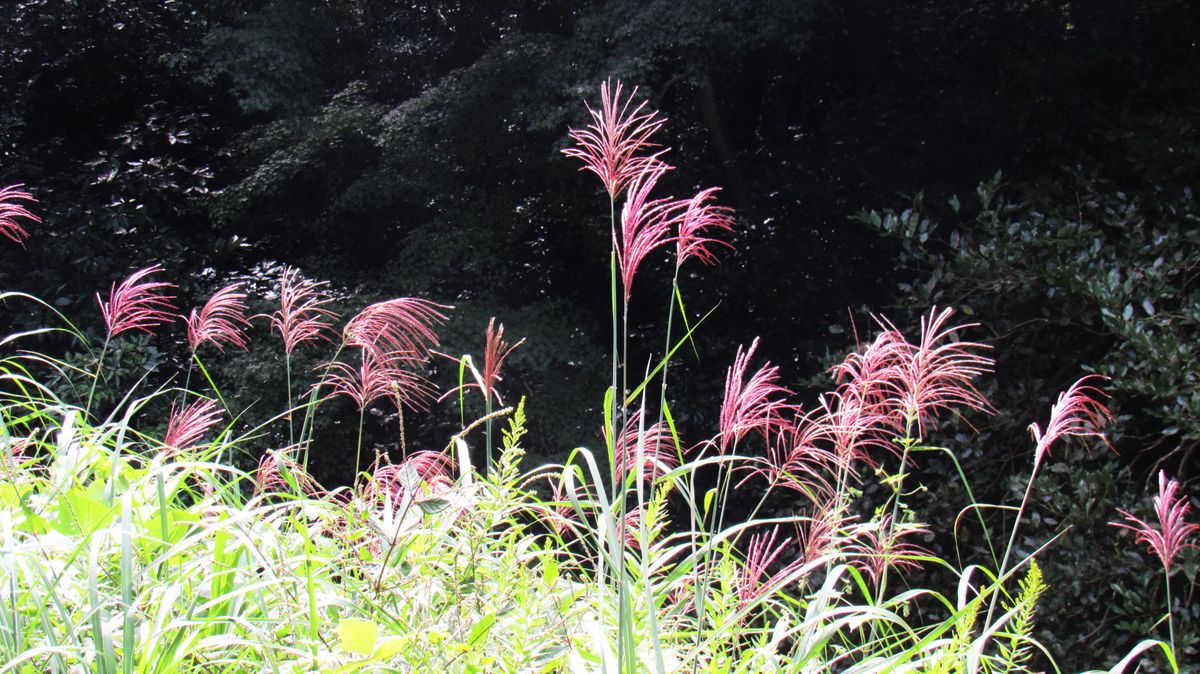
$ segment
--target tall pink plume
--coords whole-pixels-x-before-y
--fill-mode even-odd
[[[284,342],[285,353],[291,355],[300,345],[319,340],[333,341],[330,335],[333,331],[332,322],[337,320],[338,314],[325,307],[333,301],[325,289],[328,283],[302,278],[297,268],[284,268],[280,281],[280,309],[269,316],[272,331],[278,331]]]
[[[431,349],[439,343],[434,327],[442,324],[448,319],[443,311],[452,308],[417,298],[399,298],[373,304],[362,310],[348,322],[344,329],[344,341],[347,346],[357,346],[371,351],[378,356],[393,353],[409,358],[427,358]]]
[[[719,231],[732,232],[734,222],[732,209],[716,205],[712,203],[719,188],[710,188],[700,192],[687,202],[678,220],[679,228],[676,244],[676,265],[680,266],[689,259],[695,258],[704,264],[711,265],[716,264],[718,260],[711,247],[715,245],[723,246],[732,250],[734,246],[724,241],[712,237],[712,233]]]
[[[314,498],[322,496],[323,490],[316,481],[292,455],[299,448],[294,446],[280,450],[268,450],[261,458],[255,473],[255,494],[259,495],[292,493],[292,481],[300,488],[300,495]]]
[[[1036,443],[1035,454],[1035,465],[1039,464],[1048,453],[1053,443],[1063,436],[1086,437],[1097,437],[1107,445],[1108,441],[1102,433],[1103,428],[1111,419],[1111,415],[1100,399],[1105,395],[1097,388],[1090,385],[1089,381],[1103,378],[1097,375],[1089,375],[1080,379],[1070,386],[1067,391],[1061,393],[1051,409],[1050,419],[1044,433],[1037,423],[1032,423],[1028,428]]]
[[[241,283],[234,283],[219,290],[198,310],[193,308],[186,320],[188,342],[190,349],[194,352],[205,342],[211,343],[219,349],[223,349],[223,345],[227,344],[244,350],[248,350],[248,338],[245,331],[251,325],[246,316],[245,293],[241,292]]]
[[[526,341],[522,339],[511,345],[503,340],[504,324],[495,325],[495,318],[491,318],[485,331],[485,350],[484,367],[480,386],[485,397],[493,397],[502,404],[501,398],[495,387],[496,382],[500,380],[499,372],[510,353]]]
[[[40,223],[41,219],[17,201],[24,201],[33,203],[37,201],[31,194],[22,190],[24,184],[16,184],[0,189],[0,235],[22,245],[29,234],[19,221],[23,219],[33,223]]]
[[[595,173],[602,181],[610,197],[615,199],[629,182],[649,168],[662,163],[657,157],[661,152],[638,157],[640,152],[658,147],[649,140],[666,121],[654,111],[644,111],[646,103],[632,104],[636,89],[622,101],[622,83],[609,80],[601,85],[601,105],[599,110],[587,107],[593,121],[582,129],[573,129],[568,133],[577,145],[562,151],[567,156],[579,159],[585,164],[582,169]]]
[[[175,316],[174,297],[160,292],[176,286],[166,282],[144,280],[149,276],[164,270],[157,264],[135,272],[118,285],[112,285],[109,302],[104,302],[98,293],[97,298],[110,339],[128,330],[138,330],[152,334],[154,328],[172,322]]]
[[[1158,521],[1157,527],[1122,510],[1117,510],[1126,518],[1126,522],[1109,522],[1114,526],[1133,531],[1137,542],[1145,544],[1160,559],[1165,571],[1169,575],[1177,555],[1185,548],[1199,547],[1188,540],[1200,530],[1200,524],[1187,522],[1186,518],[1190,508],[1190,504],[1185,496],[1176,496],[1180,484],[1173,479],[1168,480],[1164,471],[1160,471],[1159,480],[1159,493],[1153,500]]]
[[[654,250],[669,242],[673,226],[678,221],[687,202],[664,198],[653,200],[649,198],[658,181],[669,167],[659,165],[636,175],[629,184],[628,195],[621,211],[621,227],[619,232],[614,232],[618,265],[622,277],[625,303],[629,302],[635,275],[643,260]]]
[[[778,368],[767,363],[747,379],[746,374],[751,359],[758,345],[757,337],[746,351],[738,347],[733,365],[728,369],[725,386],[725,393],[720,414],[718,450],[723,454],[733,444],[738,443],[748,432],[757,431],[768,437],[772,431],[789,427],[786,417],[795,411],[795,407],[784,400],[792,392],[778,385],[779,375]]]
[[[946,309],[939,312],[935,306],[927,317],[922,317],[920,341],[898,360],[897,364],[903,412],[916,420],[919,433],[923,434],[926,420],[938,418],[941,412],[957,408],[988,410],[989,404],[972,382],[976,378],[990,371],[993,360],[977,353],[989,347],[982,344],[957,340],[953,335],[958,331],[974,325],[947,326],[948,321],[954,310]]]
[[[401,362],[414,360],[409,357],[394,353],[381,356],[364,349],[357,367],[340,361],[334,362],[320,368],[328,371],[323,380],[315,386],[331,386],[331,395],[342,395],[351,398],[359,409],[363,410],[372,402],[379,398],[392,396],[396,403],[415,410],[422,409],[435,397],[436,391],[426,379],[399,366]]]
[[[171,453],[193,448],[200,439],[211,428],[219,422],[222,412],[216,401],[209,399],[200,399],[178,410],[172,403],[163,445]]]

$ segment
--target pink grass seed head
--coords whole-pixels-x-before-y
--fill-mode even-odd
[[[1166,478],[1165,471],[1159,471],[1159,493],[1153,499],[1158,522],[1156,526],[1134,516],[1126,511],[1117,509],[1125,518],[1126,522],[1110,522],[1111,525],[1134,532],[1136,542],[1145,544],[1160,560],[1166,573],[1170,575],[1173,564],[1177,556],[1183,549],[1198,547],[1189,540],[1200,530],[1200,524],[1185,521],[1191,506],[1186,497],[1177,495],[1180,484],[1175,480]]]
[[[610,80],[601,84],[601,104],[599,110],[587,107],[592,120],[585,128],[570,130],[569,134],[576,146],[562,150],[564,155],[582,160],[584,166],[580,169],[595,173],[601,180],[611,198],[615,199],[633,179],[661,162],[658,158],[661,151],[646,155],[638,154],[658,147],[650,139],[666,121],[657,112],[645,110],[646,102],[633,105],[636,89],[626,98],[622,98],[622,83]]]
[[[114,284],[110,292],[109,301],[105,303],[97,293],[96,299],[100,306],[109,339],[129,330],[137,330],[152,334],[155,327],[173,322],[175,316],[174,297],[163,292],[176,286],[166,282],[145,280],[150,276],[163,271],[162,267],[156,264],[135,272],[119,284]]]
[[[320,340],[333,341],[330,336],[334,331],[331,323],[339,318],[338,314],[325,306],[334,301],[326,290],[327,282],[318,282],[301,277],[298,268],[284,268],[279,287],[281,308],[268,317],[273,331],[277,331],[283,339],[285,354],[290,355],[301,345]]]
[[[241,291],[241,283],[235,283],[218,290],[199,310],[193,309],[185,320],[187,327],[187,338],[190,350],[194,353],[203,343],[211,343],[219,349],[227,344],[243,350],[248,350],[249,339],[245,331],[251,325],[246,316],[245,293]]]
[[[33,203],[37,201],[31,194],[23,190],[23,184],[14,184],[0,190],[0,235],[23,246],[29,235],[27,230],[22,225],[20,220],[24,220],[34,223],[40,223],[41,219],[18,202],[23,201]]]

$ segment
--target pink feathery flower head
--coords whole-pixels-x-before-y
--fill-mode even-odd
[[[374,469],[368,488],[368,497],[382,499],[387,495],[396,503],[405,495],[411,495],[422,482],[432,490],[440,491],[453,484],[453,461],[442,452],[423,450],[408,455],[401,463],[379,466]]]
[[[749,362],[758,346],[757,337],[746,351],[739,346],[732,366],[728,369],[725,386],[725,392],[720,414],[718,449],[723,455],[732,443],[737,444],[749,431],[758,431],[768,437],[771,431],[785,428],[790,425],[784,416],[795,410],[794,406],[787,403],[784,398],[792,392],[778,385],[779,375],[778,368],[767,363],[747,379],[746,374]]]
[[[171,302],[175,297],[159,292],[176,286],[170,283],[144,280],[149,276],[163,271],[162,267],[156,264],[135,272],[118,285],[114,284],[110,292],[110,299],[106,304],[97,293],[97,298],[110,339],[126,331],[137,330],[152,334],[154,328],[171,322],[175,316],[175,308]]]
[[[333,301],[325,289],[329,282],[318,282],[300,277],[300,271],[295,268],[285,268],[280,278],[280,309],[268,317],[273,331],[278,331],[284,342],[285,353],[290,355],[302,344],[319,340],[333,341],[329,334],[333,332],[332,321],[338,320],[338,314],[324,307]]]
[[[736,587],[740,607],[744,608],[771,591],[781,574],[777,574],[764,580],[771,565],[792,542],[791,537],[786,537],[776,546],[775,541],[778,534],[778,527],[774,527],[769,533],[759,532],[751,536],[743,565],[736,576]]]
[[[610,197],[615,199],[629,182],[649,168],[662,163],[658,158],[662,151],[647,156],[638,156],[639,152],[657,147],[649,138],[666,122],[656,111],[644,111],[646,101],[633,106],[636,87],[629,97],[622,100],[622,84],[618,81],[614,86],[611,80],[601,84],[601,105],[599,111],[588,106],[592,122],[582,129],[573,129],[568,133],[577,146],[562,150],[563,154],[581,160],[584,164],[582,169],[595,173],[602,181]]]
[[[1101,430],[1111,419],[1111,415],[1100,399],[1104,396],[1103,392],[1088,383],[1092,379],[1104,379],[1098,375],[1087,375],[1070,386],[1067,391],[1061,393],[1051,409],[1050,419],[1044,433],[1037,423],[1031,423],[1028,428],[1036,444],[1035,453],[1035,465],[1038,465],[1049,452],[1051,445],[1062,436],[1087,437],[1097,437],[1107,445],[1109,444]]]
[[[977,353],[988,346],[978,343],[961,341],[953,337],[955,333],[974,324],[947,326],[947,321],[953,313],[953,309],[945,309],[940,312],[934,306],[929,315],[921,318],[921,334],[919,344],[911,347],[905,357],[899,358],[896,364],[903,413],[917,423],[918,433],[924,434],[926,420],[938,418],[942,411],[963,408],[987,411],[991,407],[973,383],[974,379],[990,371],[994,360]]]
[[[800,557],[805,564],[812,563],[824,557],[834,550],[837,545],[839,534],[845,526],[853,521],[854,516],[846,514],[843,506],[836,505],[836,501],[828,501],[819,505],[807,520],[796,523],[797,539],[801,554]]]
[[[24,184],[16,184],[0,189],[0,235],[5,237],[19,244],[24,245],[24,240],[30,235],[17,220],[24,219],[34,223],[40,223],[41,219],[16,201],[25,201],[33,203],[37,201],[31,194],[22,190]]]
[[[260,495],[290,492],[291,486],[288,476],[299,486],[302,495],[312,498],[319,497],[323,491],[319,484],[292,456],[297,447],[290,447],[280,450],[268,450],[260,459],[255,475],[255,494]]]
[[[485,335],[485,351],[484,368],[482,374],[482,381],[479,385],[485,397],[493,397],[502,404],[501,398],[495,387],[496,382],[500,380],[499,372],[509,354],[526,341],[522,339],[511,345],[503,340],[504,324],[495,325],[495,317],[489,320]]]
[[[379,398],[392,396],[397,404],[402,404],[412,410],[423,409],[427,403],[435,397],[436,390],[425,378],[400,367],[403,362],[412,362],[414,358],[397,353],[378,355],[364,348],[360,354],[360,361],[357,367],[338,361],[317,368],[327,372],[323,380],[315,386],[329,385],[332,389],[331,395],[343,395],[351,398],[360,411]]]
[[[838,465],[839,458],[824,446],[830,444],[829,427],[821,410],[801,415],[794,423],[779,429],[768,444],[766,465],[743,468],[748,474],[737,484],[738,488],[755,475],[763,475],[771,484],[790,489],[817,501],[832,491],[824,473]]]
[[[216,401],[209,399],[200,399],[179,409],[172,403],[166,431],[162,444],[164,448],[171,453],[182,451],[195,446],[200,438],[211,428],[219,422],[222,412]]]
[[[437,346],[439,342],[434,326],[443,324],[448,318],[443,311],[452,308],[417,298],[399,298],[381,302],[368,306],[351,319],[344,328],[344,341],[347,346],[357,346],[374,352],[378,355],[394,353],[410,358],[427,358],[431,348]]]
[[[733,230],[733,213],[732,209],[711,203],[720,188],[710,188],[700,192],[687,202],[682,214],[678,219],[679,231],[676,240],[676,265],[680,266],[689,259],[694,258],[707,265],[715,265],[718,261],[716,254],[709,248],[712,244],[734,249],[731,244],[712,237],[709,233],[718,230],[729,232]]]
[[[663,422],[654,423],[647,428],[641,428],[641,411],[635,411],[629,415],[623,432],[614,445],[614,466],[618,480],[623,481],[630,472],[637,469],[639,451],[641,455],[642,480],[650,482],[678,467],[679,461],[674,450],[675,446],[669,427]],[[607,440],[608,426],[603,429]]]
[[[245,303],[246,295],[241,291],[241,283],[233,283],[219,290],[199,310],[193,309],[185,321],[187,325],[187,338],[190,349],[194,352],[205,342],[210,342],[219,349],[223,349],[223,344],[228,344],[244,350],[248,350],[248,337],[244,331],[251,325],[245,314],[247,308]]]
[[[896,523],[893,527],[893,519],[889,513],[871,522],[859,525],[855,528],[853,540],[845,546],[845,551],[856,558],[854,565],[870,577],[877,588],[886,570],[893,569],[898,571],[921,568],[922,562],[916,557],[931,556],[930,552],[924,548],[905,539],[911,536],[927,533],[927,529],[922,525],[907,523]]]
[[[1176,556],[1185,548],[1199,547],[1188,540],[1200,530],[1200,524],[1187,522],[1186,517],[1190,508],[1187,498],[1183,496],[1176,496],[1180,484],[1173,479],[1168,480],[1164,471],[1160,471],[1159,480],[1159,493],[1153,500],[1158,521],[1157,527],[1122,510],[1118,509],[1128,522],[1110,522],[1111,525],[1135,532],[1135,542],[1145,543],[1160,560],[1165,571],[1169,575]]]
[[[688,202],[669,199],[649,200],[650,193],[669,166],[659,165],[639,174],[629,183],[628,194],[621,211],[621,230],[614,233],[618,266],[622,277],[625,303],[629,302],[634,278],[638,268],[649,253],[669,242],[673,225]]]

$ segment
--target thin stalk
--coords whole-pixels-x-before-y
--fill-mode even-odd
[[[491,396],[489,392],[485,390],[485,417],[487,420],[485,426],[485,451],[486,459],[484,475],[490,474],[493,461],[493,450],[492,446],[493,436],[493,425],[492,414],[493,408]]]
[[[294,411],[292,389],[291,359],[290,354],[285,352],[286,399],[288,424],[289,428],[289,447],[295,445]],[[304,467],[307,471],[307,451],[306,453]]]
[[[360,468],[361,454],[363,439],[363,434],[365,411],[365,404],[360,409],[358,425],[358,433],[356,451],[355,469],[354,476],[354,483],[357,485]]]
[[[1028,502],[1037,471],[1040,466],[1040,457],[1036,459],[1022,499],[1006,549],[996,576],[997,590],[1001,589],[1008,562],[1017,537],[1022,517]],[[994,598],[990,603],[985,626],[990,624],[999,598]]]
[[[1172,599],[1170,579],[1170,573],[1164,565],[1164,575],[1166,587],[1166,599],[1167,616],[1169,631],[1169,637],[1172,653],[1176,652],[1172,610]]]
[[[97,361],[96,368],[90,388],[85,408],[86,416],[90,418],[92,404],[97,383],[102,373],[105,357],[111,340],[111,336],[107,337],[101,350]]]
[[[901,497],[903,493],[903,483],[906,476],[906,468],[907,458],[913,445],[916,441],[912,435],[912,428],[915,421],[915,415],[906,415],[905,437],[900,440],[903,447],[899,469],[894,488],[891,518],[889,522],[888,530],[882,542],[886,545],[890,545],[891,538],[894,535]],[[877,595],[877,597],[881,602],[886,590],[888,575],[888,564],[885,558]]]

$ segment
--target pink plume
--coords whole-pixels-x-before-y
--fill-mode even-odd
[[[643,112],[646,102],[632,106],[636,88],[627,99],[622,100],[622,85],[619,81],[614,85],[611,80],[601,84],[601,105],[599,111],[587,106],[593,121],[583,129],[572,129],[569,134],[577,146],[562,151],[565,155],[579,159],[585,164],[581,170],[593,171],[602,181],[609,195],[614,199],[634,177],[643,174],[649,168],[661,163],[657,158],[660,152],[650,156],[635,156],[641,151],[656,147],[649,139],[666,121],[655,112]]]
[[[333,300],[325,290],[327,283],[301,278],[299,270],[294,268],[284,268],[280,282],[280,309],[269,316],[272,330],[279,332],[284,342],[285,353],[290,355],[302,344],[322,339],[332,341],[328,334],[333,331],[331,321],[338,319],[338,314],[324,307]]]
[[[16,184],[0,189],[0,235],[22,245],[25,239],[29,236],[27,232],[17,220],[24,219],[34,223],[40,223],[41,219],[16,201],[23,201],[37,203],[31,194],[22,190],[23,184]]]
[[[180,409],[172,404],[163,444],[164,448],[173,453],[193,447],[207,431],[219,422],[222,412],[217,403],[210,399],[200,399]]]
[[[1180,484],[1173,479],[1168,480],[1164,471],[1160,471],[1159,480],[1159,493],[1153,499],[1158,522],[1157,528],[1123,510],[1118,509],[1128,522],[1109,522],[1113,526],[1133,531],[1137,542],[1146,544],[1162,563],[1165,571],[1169,575],[1176,556],[1185,548],[1198,546],[1188,540],[1200,530],[1200,524],[1187,522],[1186,517],[1190,509],[1190,504],[1185,496],[1176,496]]]
[[[186,320],[188,345],[194,353],[204,342],[210,342],[220,350],[223,344],[228,344],[244,350],[248,350],[248,338],[244,331],[251,326],[246,316],[245,293],[241,292],[241,283],[234,283],[215,292],[200,310],[193,309]]]
[[[135,272],[119,285],[114,284],[110,292],[110,299],[106,304],[97,293],[97,298],[110,339],[123,332],[131,330],[138,330],[152,334],[154,328],[172,321],[174,317],[173,296],[162,294],[158,291],[174,288],[173,284],[155,281],[144,281],[146,277],[164,270],[157,264]]]

